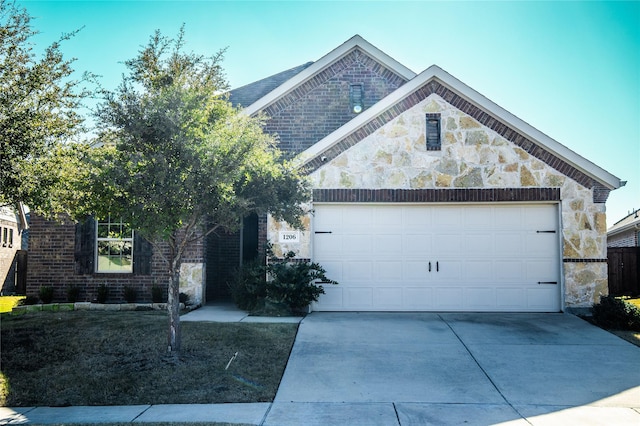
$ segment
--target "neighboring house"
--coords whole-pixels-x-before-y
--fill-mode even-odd
[[[629,215],[617,222],[607,231],[607,247],[636,247],[640,246],[640,209],[636,210],[634,209]]]
[[[590,306],[607,291],[606,226],[605,203],[610,191],[624,185],[619,179],[520,120],[435,65],[417,75],[357,35],[318,60],[231,91],[230,100],[251,115],[263,113],[270,117],[265,130],[278,135],[281,149],[296,156],[312,182],[313,196],[301,231],[267,217],[248,217],[241,233],[213,236],[195,248],[183,266],[184,288],[197,302],[225,296],[231,269],[254,257],[269,240],[277,255],[293,249],[299,258],[319,262],[340,285],[328,285],[313,310],[370,311],[481,311],[554,312]],[[100,282],[116,288],[134,284],[146,294],[153,283],[163,285],[168,281],[157,253],[152,253],[128,229],[116,243],[125,248],[110,259],[99,229],[121,226],[113,223],[59,226],[32,217],[29,278],[30,292],[47,283],[83,285],[89,296]],[[104,264],[127,269],[102,273],[99,256]]]
[[[0,294],[6,295],[15,293],[17,281],[16,270],[18,261],[19,253],[23,248],[23,237],[28,227],[24,206],[21,204],[16,208],[12,208],[8,206],[0,206]]]

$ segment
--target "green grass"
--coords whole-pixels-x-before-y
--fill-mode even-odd
[[[269,402],[273,400],[283,373],[297,330],[297,324],[207,323],[183,323],[182,350],[178,359],[167,354],[166,336],[168,321],[165,312],[117,312],[73,311],[69,312],[35,312],[17,316],[3,316],[1,327],[0,405],[16,406],[116,405],[251,402]],[[237,351],[237,356],[226,370],[228,362]]]
[[[17,305],[19,301],[25,298],[25,296],[0,296],[0,313],[4,313],[11,312],[12,309]]]

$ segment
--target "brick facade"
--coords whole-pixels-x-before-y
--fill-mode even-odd
[[[92,301],[96,298],[98,286],[105,284],[110,288],[108,302],[124,302],[124,287],[134,287],[138,294],[138,302],[151,302],[151,292],[154,285],[161,287],[166,297],[169,279],[168,268],[161,254],[169,254],[168,246],[162,246],[162,252],[154,251],[151,259],[150,274],[114,273],[76,273],[76,226],[73,222],[59,223],[46,220],[36,215],[32,215],[30,224],[29,261],[27,276],[27,295],[37,295],[41,286],[52,286],[54,290],[54,301],[67,301],[67,288],[74,285],[80,288],[79,301]],[[203,263],[204,241],[190,246],[184,254],[183,263]]]
[[[635,247],[640,246],[639,236],[640,230],[630,229],[628,231],[607,237],[607,247]]]

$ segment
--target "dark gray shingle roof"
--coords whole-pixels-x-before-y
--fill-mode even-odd
[[[238,106],[247,107],[273,90],[297,74],[313,64],[313,62],[307,62],[307,63],[273,75],[230,91],[230,95],[229,100],[233,105]]]

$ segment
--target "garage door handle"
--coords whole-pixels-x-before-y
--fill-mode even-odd
[[[539,286],[541,284],[549,284],[556,285],[559,284],[555,281],[551,282],[553,281],[540,281],[538,282]]]
[[[315,234],[330,234],[333,232],[331,231],[315,231]]]
[[[436,271],[439,272],[439,263],[437,260],[436,265]]]
[[[431,262],[429,262],[428,267],[428,271],[431,272]]]
[[[542,230],[544,231],[539,230],[535,232],[538,233],[556,233],[556,231],[554,230]]]

